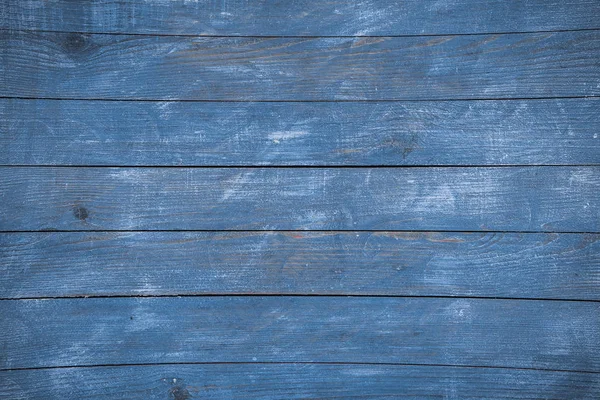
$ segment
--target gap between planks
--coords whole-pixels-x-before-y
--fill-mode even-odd
[[[155,366],[167,366],[171,365],[175,366],[194,365],[319,365],[342,366],[346,365],[367,366],[394,366],[417,367],[429,367],[452,368],[506,370],[538,371],[571,373],[600,374],[600,372],[584,370],[573,370],[551,369],[547,368],[496,366],[463,365],[459,364],[404,363],[374,362],[281,362],[276,361],[268,362],[230,362],[173,362],[151,363],[133,363],[111,364],[75,365],[68,365],[37,367],[21,367],[4,369],[0,367],[0,372],[17,371],[44,370],[86,368],[86,369],[97,368],[132,367]]]
[[[67,101],[86,101],[109,102],[148,102],[171,103],[182,102],[195,103],[391,103],[414,102],[457,102],[480,101],[513,101],[536,100],[586,99],[591,99],[600,98],[600,95],[544,96],[522,97],[496,97],[450,98],[437,98],[429,99],[425,98],[405,99],[320,99],[304,99],[300,100],[286,99],[269,100],[261,99],[187,99],[165,98],[95,98],[73,97],[25,96],[14,96],[0,95],[0,99]]]
[[[301,39],[340,38],[395,38],[428,37],[455,36],[469,36],[502,35],[534,34],[545,33],[559,33],[578,32],[599,31],[600,27],[595,28],[564,29],[548,30],[510,31],[483,32],[469,33],[409,34],[387,35],[238,35],[234,34],[228,35],[200,34],[164,33],[138,33],[116,32],[91,32],[71,30],[57,30],[23,29],[0,28],[0,32],[5,31],[10,33],[14,32],[33,33],[47,33],[70,34],[93,35],[126,36],[161,37],[179,37],[202,38],[245,38],[276,39],[297,38]]]
[[[196,293],[174,294],[162,294],[108,295],[77,295],[55,296],[26,297],[12,298],[0,298],[0,301],[24,301],[90,299],[111,299],[148,298],[192,298],[215,297],[305,297],[319,298],[321,297],[334,298],[385,298],[408,299],[438,299],[495,300],[518,301],[582,302],[591,303],[600,303],[600,300],[593,299],[551,298],[502,297],[470,296],[430,295],[400,295],[378,294],[322,294],[286,293],[282,294],[276,293],[260,293]]]
[[[417,230],[413,229],[409,230],[396,230],[386,229],[380,230],[374,229],[333,229],[329,230],[325,229],[283,229],[279,230],[269,229],[208,229],[108,229],[83,229],[79,230],[67,229],[42,229],[40,230],[0,230],[0,234],[27,233],[94,233],[103,232],[110,233],[115,232],[132,233],[155,232],[182,232],[187,233],[204,232],[209,233],[213,232],[218,233],[253,232],[268,233],[312,233],[372,233],[460,233],[471,234],[471,233],[500,234],[596,234],[600,233],[595,231],[558,231],[546,230],[540,231],[518,230]]]
[[[353,165],[305,165],[307,164],[293,165],[286,164],[282,165],[263,164],[247,165],[114,165],[92,164],[24,164],[12,163],[14,164],[0,164],[0,168],[98,168],[157,169],[218,169],[222,168],[229,169],[366,169],[390,169],[394,168],[398,169],[409,168],[512,168],[535,167],[600,167],[600,163],[564,164],[492,164],[494,165],[480,164],[463,165],[457,164],[431,164],[427,165],[423,164],[399,165],[371,165],[367,164]]]

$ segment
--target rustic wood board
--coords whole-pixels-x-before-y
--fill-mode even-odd
[[[76,296],[231,294],[326,294],[440,296],[461,296],[600,300],[600,235],[582,234],[454,233],[348,232],[132,232],[125,233],[95,232],[0,234],[0,298],[18,298]]]
[[[129,0],[125,2],[105,0],[82,3],[70,0],[4,0],[0,20],[3,28],[93,32],[118,32],[153,34],[241,35],[401,35],[455,33],[506,32],[600,28],[597,17],[600,13],[600,4],[593,0],[550,1],[538,0],[515,1],[497,0],[488,1],[476,0],[450,1],[420,0],[403,0],[315,1],[303,0],[287,1],[267,0],[251,1]]]
[[[142,399],[241,398],[598,399],[600,390],[600,1],[489,0],[242,1],[134,0],[129,1],[7,0],[0,5],[0,372],[0,399]]]
[[[460,399],[464,400],[499,399],[565,399],[570,398],[596,400],[600,394],[600,380],[598,374],[529,370],[474,368],[464,368],[437,366],[296,364],[210,364],[206,365],[171,365],[52,369],[0,372],[0,380],[6,383],[0,387],[0,397],[8,399],[92,399],[103,400],[126,399],[160,400],[213,399],[325,399],[353,398],[372,399]]]
[[[407,100],[600,96],[600,31],[491,35],[420,37],[336,38],[221,38],[109,35],[85,35],[73,33],[12,32],[0,31],[0,45],[4,51],[0,72],[0,96],[14,97],[179,100]]]
[[[0,302],[0,317],[4,332],[0,339],[0,369],[42,367],[185,362],[315,362],[433,364],[519,368],[536,368],[600,372],[600,306],[599,302],[467,299],[282,296],[267,297],[245,296],[211,297],[50,299],[44,300],[5,300]]]
[[[422,230],[600,232],[600,175],[596,167],[401,168],[142,168],[2,167],[0,171],[0,191],[4,195],[0,204],[0,229],[9,231],[30,230],[367,230]]]
[[[600,98],[581,99],[419,102],[320,102],[296,103],[234,102],[144,102],[76,101],[0,99],[0,165],[172,165],[195,166],[310,165],[326,166],[369,165],[479,165],[600,164]]]

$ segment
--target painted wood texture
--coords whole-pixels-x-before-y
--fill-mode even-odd
[[[69,0],[7,0],[0,8],[0,399],[131,398],[149,399],[234,398],[597,399],[600,395],[600,43],[600,2],[594,0],[544,1],[462,0],[255,1],[103,0],[82,3]]]
[[[0,387],[0,398],[13,399],[99,399],[110,400],[117,399],[182,400],[199,398],[204,399],[330,399],[349,398],[388,399],[392,398],[415,399],[473,399],[566,399],[570,398],[596,400],[600,395],[600,380],[597,374],[567,372],[422,366],[376,365],[286,364],[211,364],[207,365],[178,365],[75,368],[0,372],[0,380],[6,383]]]
[[[0,298],[127,295],[256,294],[327,294],[502,297],[600,300],[600,235],[581,234],[449,233],[351,232],[138,232],[132,233],[71,232],[63,233],[0,234]]]
[[[260,230],[465,230],[600,232],[600,175],[596,167],[403,168],[140,168],[2,167],[0,171],[0,191],[3,195],[0,205],[0,229],[7,230]]]
[[[82,3],[65,0],[46,1],[42,0],[4,0],[0,17],[3,28],[93,32],[223,35],[399,35],[455,33],[508,32],[600,28],[597,17],[600,13],[600,4],[593,0],[548,1],[540,0],[513,1],[499,0],[485,1],[479,0],[447,1],[421,0],[395,1],[391,0],[363,0],[350,2],[338,0],[322,2],[304,0],[296,1],[279,1],[275,0],[241,1],[130,0],[126,2],[106,0]]]
[[[316,362],[433,364],[521,368],[536,368],[600,372],[600,305],[596,302],[472,299],[340,297],[294,297],[219,296],[211,297],[54,299],[50,300],[5,300],[0,303],[0,321],[5,333],[0,337],[0,368],[102,365],[151,363],[222,362]]]
[[[108,35],[85,35],[73,33],[42,33],[1,31],[0,43],[4,51],[0,72],[0,96],[116,99],[257,100],[404,100],[587,96],[600,96],[600,31],[494,35],[419,37],[337,38],[230,38],[159,37]]]
[[[600,164],[600,98],[583,99],[422,102],[296,103],[147,102],[69,101],[0,99],[0,165],[182,165],[186,166],[319,165],[463,165]]]

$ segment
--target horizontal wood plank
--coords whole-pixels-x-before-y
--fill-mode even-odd
[[[50,2],[42,0],[5,0],[0,20],[4,28],[92,32],[220,35],[388,35],[499,32],[600,28],[597,18],[600,13],[599,2],[592,0],[551,1],[537,0],[494,0],[490,1],[474,0],[453,1],[413,0],[344,1],[338,0],[317,2],[308,0],[282,1],[273,0],[216,2],[212,1],[159,0],[97,1],[83,3],[66,0],[54,0]]]
[[[317,165],[463,165],[600,164],[600,98],[581,99],[484,101],[349,103],[259,103],[66,101],[0,99],[0,165],[181,165],[186,166]]]
[[[114,99],[206,100],[404,100],[589,96],[600,95],[600,31],[497,35],[421,37],[343,38],[228,38],[154,37],[118,35],[85,35],[74,33],[42,33],[1,31],[0,44],[4,51],[0,72],[0,96]]]
[[[448,233],[352,232],[226,232],[216,233],[148,232],[126,233],[93,232],[0,234],[0,298],[127,295],[253,294],[355,294],[366,295],[463,296],[600,300],[600,235],[580,234]]]
[[[600,169],[593,167],[402,168],[141,168],[1,167],[0,172],[0,191],[2,195],[0,229],[5,230],[302,230],[412,230],[600,232]]]
[[[382,399],[396,398],[409,399],[460,399],[464,400],[501,399],[563,399],[570,398],[596,400],[600,395],[600,378],[598,374],[548,371],[418,366],[374,365],[285,364],[212,364],[208,365],[176,365],[76,368],[0,372],[0,397],[8,399],[67,399],[71,398],[104,400],[125,399],[156,400],[215,399],[334,399],[345,398]]]
[[[0,303],[0,321],[5,333],[0,337],[0,369],[37,367],[182,362],[341,362],[431,364],[555,369],[600,372],[600,304],[593,302],[474,299],[338,297],[221,297],[156,298],[104,298],[37,300],[5,300]]]

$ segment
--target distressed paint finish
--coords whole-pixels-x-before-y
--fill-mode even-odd
[[[178,165],[189,166],[316,165],[321,166],[376,165],[463,165],[600,164],[600,98],[581,99],[421,102],[293,103],[130,102],[0,99],[0,164],[57,165]]]
[[[406,0],[310,1],[68,0],[6,0],[0,10],[0,399],[230,399],[241,398],[596,399],[600,397],[600,106],[600,2],[593,0]]]
[[[402,35],[454,33],[508,32],[600,28],[597,17],[600,13],[600,4],[593,0],[533,0],[517,1],[495,0],[488,1],[476,0],[403,0],[314,1],[304,0],[287,1],[267,0],[248,1],[236,0],[215,1],[195,0],[144,0],[79,2],[70,0],[4,0],[0,20],[3,28],[91,32],[162,34],[225,35],[268,35]]]
[[[472,299],[340,297],[249,297],[210,297],[49,299],[45,300],[5,300],[0,302],[0,322],[6,331],[0,338],[0,368],[68,366],[185,362],[312,362],[434,364],[520,368],[536,368],[600,372],[600,305],[596,302]]]
[[[600,31],[588,31],[526,34],[420,37],[336,38],[232,38],[156,37],[117,35],[85,35],[74,33],[44,33],[1,31],[0,43],[4,51],[0,72],[0,96],[63,98],[195,100],[410,100],[536,97],[600,96]]]
[[[461,296],[570,299],[600,300],[600,235],[584,234],[452,233],[352,232],[139,232],[127,233],[89,232],[47,233],[0,234],[0,298],[76,296],[139,295],[267,294]]]
[[[596,167],[396,168],[143,168],[2,167],[0,171],[0,191],[4,194],[0,206],[0,228],[6,230],[247,230],[423,230],[600,232],[600,176]]]
[[[162,400],[211,399],[215,400],[246,399],[332,399],[349,398],[388,399],[392,398],[438,400],[525,399],[565,399],[596,400],[600,395],[600,380],[597,374],[566,372],[433,366],[297,364],[228,364],[137,366],[56,369],[0,372],[0,380],[7,383],[0,387],[0,398],[13,399],[59,399],[74,398],[103,400],[126,399]]]

